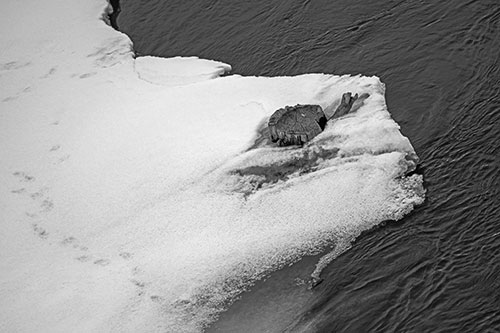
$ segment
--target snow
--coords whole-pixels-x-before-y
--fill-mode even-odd
[[[424,199],[421,176],[401,177],[415,166],[416,155],[408,139],[402,136],[386,108],[383,85],[377,77],[312,74],[290,77],[243,77],[236,75],[222,76],[231,66],[219,62],[192,57],[165,59],[150,57],[134,59],[131,42],[127,36],[110,28],[102,19],[107,3],[102,0],[77,0],[3,1],[0,25],[0,199],[0,331],[38,331],[127,332],[146,331],[197,332],[254,280],[333,243],[344,244],[353,240],[360,232],[388,219],[400,219]],[[260,125],[277,109],[287,105],[314,103],[332,111],[345,91],[371,96],[357,106],[357,111],[329,124],[325,131],[303,149],[264,147],[250,150]],[[235,172],[252,166],[267,167],[296,160],[338,148],[338,154],[317,159],[313,172],[291,174],[288,179],[266,184],[259,175],[241,175]]]
[[[140,78],[151,83],[168,86],[179,86],[199,82],[216,78],[226,73],[231,71],[231,66],[224,63],[211,60],[200,59],[197,57],[182,57],[164,58],[148,56],[140,57],[135,60],[135,69]]]

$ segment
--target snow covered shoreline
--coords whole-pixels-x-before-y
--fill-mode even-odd
[[[420,176],[403,177],[412,166],[413,148],[386,110],[383,84],[376,78],[314,74],[278,78],[230,76],[218,78],[230,65],[194,58],[134,58],[130,38],[101,22],[107,5],[104,0],[78,1],[49,0],[43,3],[32,0],[22,3],[7,0],[0,25],[3,48],[0,58],[0,221],[3,231],[0,239],[1,331],[198,331],[247,285],[268,272],[293,262],[305,254],[316,253],[332,241],[349,239],[386,219],[398,219],[423,200]],[[345,90],[372,95],[355,114],[332,125],[305,150],[340,149],[340,155],[320,162],[315,172],[293,176],[287,181],[270,185],[246,199],[237,189],[251,185],[253,179],[235,176],[231,171],[246,166],[267,165],[297,158],[298,150],[267,148],[246,151],[254,139],[257,126],[280,106],[314,102],[326,108],[336,103]]]

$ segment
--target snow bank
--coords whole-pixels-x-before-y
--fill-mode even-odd
[[[164,58],[148,56],[140,57],[135,60],[135,69],[140,78],[149,82],[161,85],[170,86],[177,86],[200,82],[216,78],[231,70],[231,66],[220,62],[210,60],[200,59],[196,57],[184,57]]]
[[[277,78],[232,76],[218,77],[231,68],[225,64],[193,58],[134,58],[128,37],[111,29],[100,19],[106,5],[103,0],[80,0],[10,1],[2,3],[0,70],[0,262],[0,331],[155,331],[184,332],[199,331],[242,290],[262,275],[298,260],[302,255],[316,253],[332,242],[346,243],[368,228],[388,219],[399,219],[424,199],[421,176],[403,176],[415,166],[416,154],[386,110],[383,85],[377,77],[339,76],[316,74]],[[302,149],[264,146],[249,150],[263,121],[278,108],[299,103],[318,103],[328,110],[334,108],[345,91],[371,94],[354,112],[327,126],[327,130]],[[297,171],[280,178],[273,174],[274,170],[297,163]]]

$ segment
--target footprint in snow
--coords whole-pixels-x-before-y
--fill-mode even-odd
[[[37,236],[43,239],[47,239],[48,235],[49,235],[47,231],[43,228],[38,225],[37,223],[33,223],[32,226],[33,230]]]
[[[35,179],[35,177],[29,175],[23,172],[17,171],[13,173],[14,176],[18,178],[20,182],[33,182]]]
[[[52,75],[56,72],[57,68],[58,67],[54,67],[52,68],[44,75],[40,77],[41,79],[45,79]]]
[[[50,149],[49,151],[51,152],[59,150],[61,147],[58,143],[57,145],[53,145]]]
[[[110,260],[106,259],[99,259],[94,261],[94,264],[102,266],[106,266],[110,264]]]
[[[123,252],[119,253],[119,256],[126,260],[129,260],[132,256],[132,254],[128,252]]]
[[[31,65],[31,62],[24,62],[16,61],[12,61],[6,63],[0,64],[0,71],[5,71],[16,70]]]

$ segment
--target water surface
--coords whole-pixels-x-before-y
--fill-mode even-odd
[[[428,200],[402,221],[389,223],[362,235],[351,249],[335,260],[323,273],[325,281],[311,292],[298,292],[296,303],[288,285],[310,269],[310,263],[302,263],[295,268],[278,273],[246,294],[212,327],[213,331],[262,331],[262,322],[272,331],[339,332],[381,331],[398,332],[500,331],[500,210],[499,206],[500,128],[500,2],[493,0],[471,1],[396,1],[370,2],[355,0],[319,1],[238,1],[122,0],[118,27],[130,36],[139,55],[176,56],[196,56],[223,61],[232,65],[234,73],[246,75],[294,75],[314,72],[379,76],[386,85],[388,109],[401,127],[402,133],[410,139],[421,160],[419,171],[424,173]],[[263,297],[274,292],[276,297]]]

